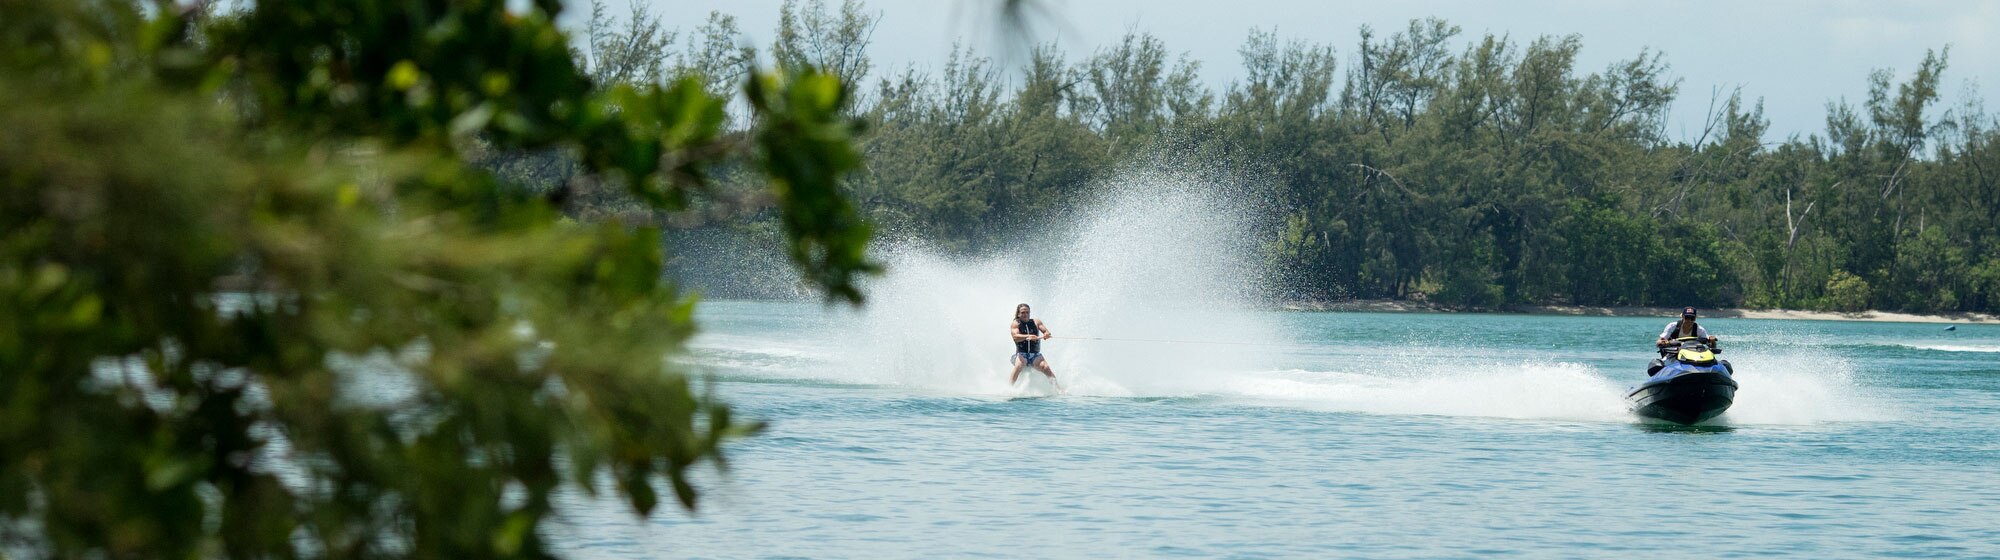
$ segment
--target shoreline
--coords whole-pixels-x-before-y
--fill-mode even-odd
[[[1668,318],[1678,316],[1679,308],[1552,305],[1510,305],[1494,307],[1468,307],[1448,306],[1424,302],[1388,300],[1347,300],[1343,301],[1296,301],[1279,303],[1277,308],[1290,311],[1373,312],[1382,313],[1488,313],[1569,316],[1642,317]],[[2000,315],[1980,313],[1925,314],[1882,311],[1843,312],[1772,309],[1717,308],[1700,310],[1703,318],[1778,320],[1802,320],[1947,324],[2000,324]]]

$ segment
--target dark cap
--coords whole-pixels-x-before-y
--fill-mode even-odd
[[[1682,314],[1683,317],[1693,317],[1697,316],[1697,311],[1695,307],[1690,306],[1688,307],[1684,307]]]

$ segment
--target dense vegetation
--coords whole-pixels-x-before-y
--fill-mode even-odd
[[[1043,45],[1009,69],[959,51],[939,69],[876,72],[864,54],[874,16],[851,1],[836,11],[816,3],[786,6],[775,58],[840,69],[852,80],[873,85],[859,108],[870,126],[862,142],[868,165],[851,184],[852,195],[880,229],[926,239],[931,245],[966,254],[1002,250],[1017,241],[1010,226],[1056,217],[1123,162],[1166,149],[1182,160],[1218,163],[1259,179],[1281,220],[1266,245],[1276,280],[1294,299],[1417,298],[1448,304],[1718,305],[1849,310],[1994,311],[2000,304],[2000,126],[1975,103],[1949,109],[1937,107],[1949,52],[1911,53],[1914,73],[1874,72],[1865,101],[1829,105],[1825,131],[1769,143],[1761,106],[1733,94],[1716,99],[1699,136],[1679,140],[1665,136],[1664,115],[1681,90],[1664,53],[1646,52],[1595,71],[1577,66],[1581,37],[1543,37],[1526,43],[1497,36],[1468,37],[1444,21],[1420,20],[1387,36],[1368,30],[1350,51],[1252,30],[1241,49],[1244,78],[1217,92],[1197,80],[1198,67],[1144,32],[1080,58]],[[676,62],[709,65],[714,45],[737,44],[711,24]]]
[[[616,191],[652,210],[671,211],[703,199],[719,169],[759,178],[758,200],[806,281],[833,300],[858,301],[868,228],[835,186],[858,162],[846,87],[836,76],[803,68],[626,85],[594,83],[574,61],[570,39],[556,25],[560,1],[263,0],[208,14],[200,4],[127,0],[0,0],[0,345],[0,557],[109,558],[543,558],[555,491],[566,486],[653,512],[664,493],[693,508],[695,467],[719,463],[722,440],[753,431],[665,360],[693,330],[692,300],[663,279],[662,231],[651,226],[569,220],[561,211],[573,193]],[[560,153],[575,186],[528,193],[469,162],[493,153]],[[745,112],[728,123],[719,89],[740,89]]]

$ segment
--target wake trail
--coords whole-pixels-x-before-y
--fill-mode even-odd
[[[1898,343],[1894,346],[1913,349],[1960,353],[2000,353],[2000,344],[1982,345],[1954,344]]]

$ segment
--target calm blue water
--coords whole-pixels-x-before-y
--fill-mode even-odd
[[[732,444],[728,473],[705,477],[705,501],[698,515],[669,510],[642,521],[614,502],[567,496],[564,523],[550,531],[559,551],[580,557],[1271,557],[1662,556],[1959,557],[2000,555],[2000,326],[1972,325],[1947,333],[1941,325],[1707,319],[1738,369],[1741,390],[1736,408],[1701,430],[1673,429],[1641,423],[1623,410],[1622,389],[1642,377],[1651,339],[1669,319],[1419,314],[1255,313],[1220,334],[1197,325],[1121,329],[1051,310],[1039,313],[1058,335],[1202,340],[1203,344],[1081,340],[1052,340],[1046,350],[1073,394],[1042,399],[1043,387],[1005,385],[1004,306],[988,321],[964,327],[827,310],[817,304],[710,302],[689,366],[718,377],[717,393],[747,415],[772,422],[767,434]]]

